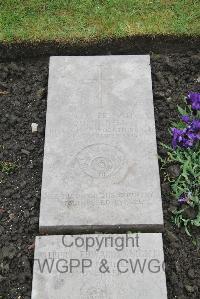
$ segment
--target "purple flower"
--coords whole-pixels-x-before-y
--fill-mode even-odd
[[[187,203],[188,199],[188,198],[184,192],[183,194],[181,194],[178,200],[178,203],[183,204]]]
[[[199,132],[200,130],[200,120],[193,120],[191,123],[191,129],[195,131],[195,132]]]
[[[200,110],[200,93],[190,92],[189,92],[187,97],[187,101],[189,105],[190,104],[193,110]]]
[[[181,116],[182,121],[186,123],[187,124],[191,123],[191,121],[190,116],[186,115],[182,115],[184,116]]]
[[[200,140],[200,120],[197,120],[189,121],[189,117],[185,115],[185,116],[182,117],[183,121],[187,122],[188,126],[186,128],[182,129],[172,128],[173,137],[172,144],[174,149],[178,146],[182,147],[183,148],[191,148],[194,144],[196,142],[199,140]]]
[[[188,136],[188,132],[187,128],[183,129],[172,128],[173,137],[172,144],[172,145],[174,149],[178,146],[182,147],[183,148],[190,148],[192,147],[194,142],[194,138],[192,138],[189,134]]]
[[[194,141],[200,140],[200,120],[193,120],[188,127],[188,133],[187,133],[189,137],[190,138],[194,139]]]

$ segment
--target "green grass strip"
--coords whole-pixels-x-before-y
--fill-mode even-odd
[[[106,38],[115,38],[139,35],[158,35],[156,34],[180,36],[183,35],[195,36],[200,34],[200,0],[151,0],[153,1],[144,0],[71,0],[0,0],[0,41],[8,42],[37,41],[68,41],[72,42],[78,39],[86,41],[95,40],[100,40]]]

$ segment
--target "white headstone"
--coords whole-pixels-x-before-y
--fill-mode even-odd
[[[153,104],[150,62],[149,56],[94,56],[90,57],[51,57],[50,64],[47,111],[44,161],[41,200],[40,225],[40,232],[65,232],[73,230],[101,230],[130,229],[134,228],[143,231],[151,231],[156,232],[162,230],[163,223],[156,141]]]

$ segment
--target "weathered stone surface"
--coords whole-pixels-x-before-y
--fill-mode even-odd
[[[162,237],[159,233],[153,234],[145,233],[147,234],[109,235],[104,234],[64,236],[49,236],[37,237],[36,242],[35,256],[33,278],[32,299],[95,299],[147,299],[151,298],[156,299],[167,299],[166,282],[165,278],[163,258]]]
[[[142,231],[161,231],[163,224],[157,154],[151,80],[150,61],[148,56],[95,56],[91,57],[51,57],[50,67],[45,147],[41,200],[40,231],[46,232],[60,232],[94,230],[138,229]]]

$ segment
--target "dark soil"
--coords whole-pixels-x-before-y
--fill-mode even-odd
[[[43,154],[47,88],[48,78],[48,59],[27,60],[0,63],[0,109],[1,113],[0,140],[0,161],[12,162],[16,167],[14,171],[9,174],[0,171],[0,295],[0,299],[29,299],[31,294],[32,266],[34,247],[34,239],[38,232],[38,224]],[[186,94],[188,90],[199,90],[200,74],[200,54],[194,53],[184,54],[152,55],[151,57],[157,136],[158,142],[170,143],[170,136],[167,130],[172,120],[176,120],[178,116],[176,107],[182,96]],[[164,175],[161,170],[161,178],[164,214],[165,220],[164,244],[168,293],[169,299],[175,298],[182,299],[187,298],[196,299],[200,298],[200,252],[193,244],[191,240],[183,231],[173,227],[171,220],[171,211],[174,207],[174,200],[170,195],[169,183],[164,182]],[[32,122],[38,123],[39,132],[34,134],[30,131]],[[164,157],[166,152],[158,145],[159,154]],[[177,174],[177,168],[172,173]],[[200,238],[200,233],[196,233]]]
[[[168,35],[139,35],[120,38],[98,39],[88,41],[80,40],[66,42],[64,41],[58,42],[60,41],[29,42],[0,43],[0,56],[2,60],[32,57],[60,55],[105,55],[109,53],[114,55],[119,54],[126,54],[126,55],[155,53],[165,54],[168,53],[185,53],[186,51],[195,51],[199,48],[200,40],[200,36],[189,36],[184,34],[180,36]]]

